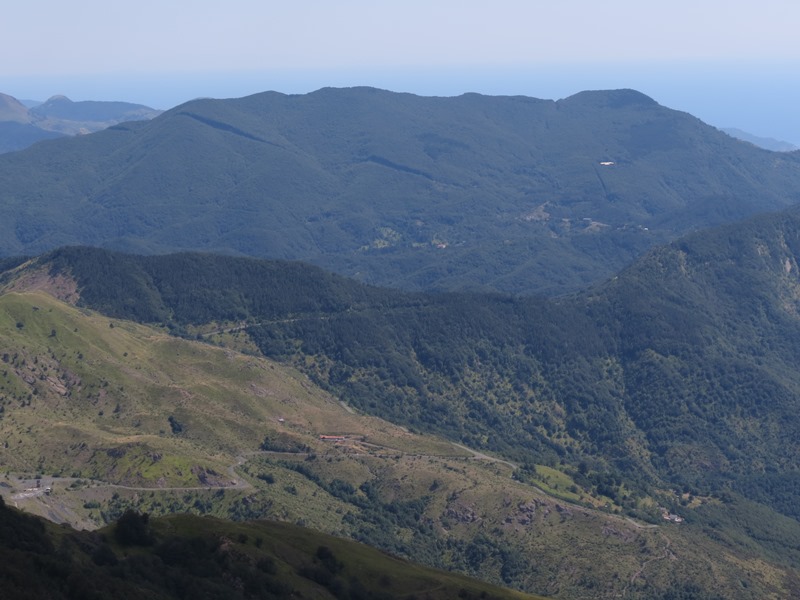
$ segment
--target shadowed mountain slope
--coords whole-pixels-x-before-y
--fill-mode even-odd
[[[38,253],[65,244],[90,244],[150,254],[179,250],[208,250],[270,258],[302,259],[367,282],[416,289],[486,288],[516,292],[560,293],[608,276],[650,247],[697,228],[732,221],[754,213],[787,206],[800,200],[800,155],[770,153],[734,139],[684,113],[673,111],[632,90],[585,92],[557,102],[521,97],[491,97],[469,94],[453,98],[427,98],[366,88],[326,89],[298,97],[269,92],[235,100],[197,100],[177,107],[149,122],[120,125],[94,135],[47,144],[0,159],[3,204],[0,254]]]
[[[211,599],[350,598],[384,600],[421,596],[432,600],[454,598],[535,600],[536,597],[492,586],[469,578],[404,562],[365,546],[283,523],[262,521],[239,524],[194,516],[153,519],[128,511],[117,522],[98,533],[56,527],[5,506],[0,497],[0,578],[3,582],[3,597],[9,600],[42,597],[55,599],[162,599],[205,598]]]

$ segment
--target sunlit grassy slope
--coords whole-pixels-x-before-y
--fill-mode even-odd
[[[2,373],[4,462],[9,469],[30,469],[34,464],[41,472],[101,477],[112,482],[175,486],[198,484],[197,470],[224,472],[240,454],[257,450],[269,432],[315,449],[322,446],[318,435],[349,433],[369,436],[370,442],[432,454],[459,454],[450,444],[408,434],[381,421],[352,414],[307,381],[306,377],[275,363],[198,343],[180,340],[153,329],[70,307],[45,294],[11,294],[0,297],[0,338],[2,342]]]

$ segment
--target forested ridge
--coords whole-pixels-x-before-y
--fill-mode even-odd
[[[469,94],[453,98],[428,98],[367,88],[322,89],[302,96],[270,92],[229,100],[196,100],[177,107],[148,122],[123,123],[91,135],[48,142],[0,158],[0,255],[39,254],[67,244],[93,245],[142,254],[194,250],[277,259],[301,259],[366,282],[412,290],[493,290],[554,295],[579,289],[612,275],[648,249],[698,228],[732,222],[763,211],[785,208],[800,200],[800,154],[773,153],[732,138],[689,115],[665,107],[634,90],[590,91],[557,101]]]

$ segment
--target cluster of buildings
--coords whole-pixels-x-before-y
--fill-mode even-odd
[[[666,508],[660,507],[661,512],[662,514],[662,518],[667,521],[678,524],[683,522],[684,520],[680,515],[670,513]]]

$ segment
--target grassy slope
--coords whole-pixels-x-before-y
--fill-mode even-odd
[[[673,589],[710,588],[709,572],[720,589],[739,590],[743,579],[748,581],[747,597],[779,597],[793,571],[746,540],[712,541],[699,527],[643,528],[618,517],[567,504],[511,479],[510,465],[471,459],[466,452],[433,438],[414,435],[382,421],[349,412],[299,374],[265,360],[170,337],[159,331],[68,306],[43,293],[10,293],[0,297],[0,340],[10,362],[4,364],[2,438],[8,445],[1,453],[9,502],[27,483],[16,480],[15,472],[41,473],[54,489],[53,494],[19,502],[28,508],[47,514],[102,521],[132,506],[155,514],[186,511],[238,518],[268,516],[359,539],[434,565],[453,568],[493,581],[572,598],[612,597],[621,592],[648,597]],[[255,452],[266,434],[286,445],[305,444],[311,452],[249,455],[238,476],[253,487],[232,489],[227,469],[242,454]],[[74,474],[144,488],[126,489],[50,477],[51,473]],[[318,441],[319,433],[349,433],[361,440],[336,446]],[[208,489],[158,490],[158,486],[200,487],[197,466],[210,473]],[[167,417],[174,414],[184,430],[173,435]]]
[[[3,296],[0,329],[3,337],[4,379],[4,427],[8,466],[32,465],[37,454],[46,462],[48,472],[77,470],[84,477],[96,469],[109,477],[101,448],[138,448],[130,458],[137,461],[150,451],[197,456],[199,466],[221,469],[243,451],[257,450],[266,433],[280,426],[287,436],[302,436],[304,440],[327,432],[348,431],[367,421],[353,417],[330,398],[313,388],[304,376],[265,361],[197,343],[190,343],[143,326],[68,307],[43,294],[29,295],[11,293]],[[189,463],[180,467],[157,461],[144,471],[135,464],[128,465],[129,454],[113,459],[112,480],[121,483],[154,483],[162,477],[172,485],[197,483]],[[370,432],[376,440],[391,446],[401,429]],[[38,437],[35,423],[44,420],[61,435]],[[172,415],[184,430],[179,434],[173,433],[169,420]],[[78,441],[92,441],[93,453],[84,452]],[[84,461],[88,471],[74,467]],[[64,444],[72,449],[64,455]]]

